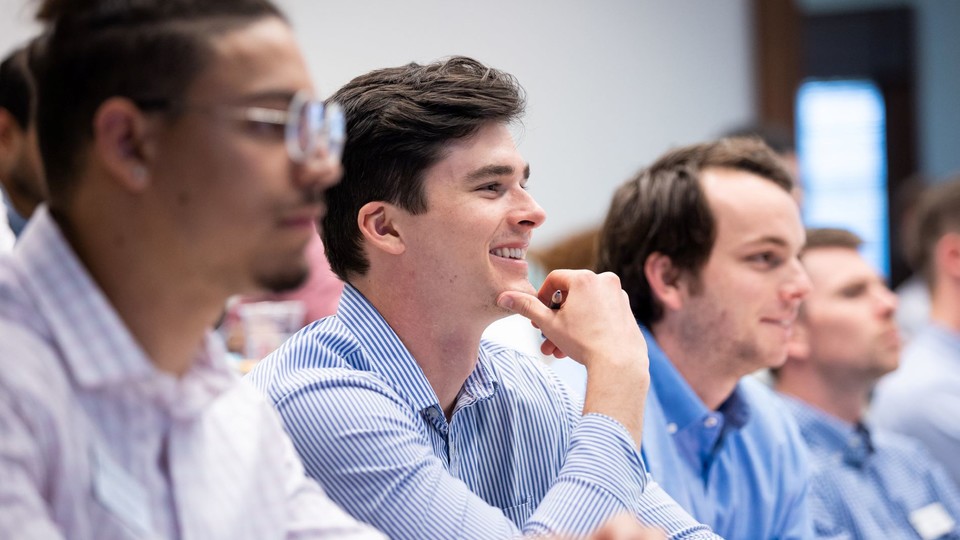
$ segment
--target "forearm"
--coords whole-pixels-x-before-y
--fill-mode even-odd
[[[586,390],[583,407],[583,415],[592,413],[601,414],[615,419],[627,429],[634,443],[634,449],[639,449],[641,445],[646,396],[649,388],[650,380],[646,362],[632,361],[627,357],[620,361],[595,361],[588,364]]]
[[[574,430],[566,459],[556,481],[524,528],[525,533],[543,534],[561,531],[566,534],[583,535],[593,530],[609,517],[625,511],[634,514],[641,522],[664,530],[670,538],[717,538],[707,527],[697,522],[662,490],[647,474],[639,454],[634,448],[631,434],[614,420],[603,415],[587,414]]]

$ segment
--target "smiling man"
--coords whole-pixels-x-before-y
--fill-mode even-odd
[[[788,341],[800,302],[810,285],[797,257],[805,239],[798,209],[790,194],[793,181],[774,153],[756,139],[727,139],[681,148],[667,153],[618,189],[601,232],[598,269],[619,274],[637,322],[644,328],[649,349],[651,381],[644,422],[643,454],[650,471],[680,504],[723,537],[740,539],[809,538],[812,533],[806,505],[807,475],[802,440],[790,415],[768,389],[746,375],[761,368],[778,366],[785,360]]]
[[[854,234],[840,229],[815,229],[809,231],[801,258],[814,287],[805,301],[792,336],[788,360],[775,374],[776,389],[786,395],[786,402],[797,419],[812,456],[813,473],[810,493],[817,536],[823,538],[955,538],[960,517],[960,495],[941,465],[934,461],[918,441],[881,429],[875,429],[863,418],[871,393],[880,377],[898,368],[900,341],[894,314],[898,300],[857,250],[862,241]]]
[[[378,70],[354,79],[332,97],[346,108],[350,137],[344,150],[344,178],[328,195],[330,210],[322,222],[330,267],[347,282],[337,314],[307,327],[257,366],[249,378],[275,402],[307,468],[333,498],[355,516],[384,530],[392,538],[511,538],[519,533],[583,535],[614,513],[627,511],[677,537],[713,537],[670,500],[645,472],[638,450],[648,377],[646,349],[616,276],[580,271],[552,272],[539,293],[529,284],[524,256],[533,232],[546,217],[526,189],[531,169],[518,151],[508,128],[524,110],[523,93],[513,77],[468,58],[456,57],[442,62]],[[487,325],[513,312],[529,316],[546,334],[545,352],[562,351],[586,365],[588,376],[586,403],[578,403],[536,359],[480,340]],[[547,305],[557,289],[563,292],[562,306],[552,310]]]

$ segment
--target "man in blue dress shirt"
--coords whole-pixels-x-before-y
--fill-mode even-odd
[[[254,369],[249,379],[275,402],[308,470],[349,513],[382,529],[392,538],[510,538],[521,533],[583,535],[614,513],[629,512],[677,537],[714,537],[671,500],[647,474],[638,451],[644,397],[649,381],[646,349],[615,275],[563,270],[549,275],[539,293],[529,284],[524,258],[533,230],[545,220],[545,213],[526,190],[530,169],[519,153],[509,130],[524,108],[523,92],[513,77],[468,58],[456,57],[440,62],[378,70],[354,79],[332,97],[345,108],[349,135],[344,152],[344,177],[327,196],[329,210],[321,225],[330,266],[346,283],[337,314],[309,325]],[[586,365],[589,375],[586,402],[581,405],[538,360],[480,339],[489,323],[513,313],[521,313],[537,324],[546,337],[544,352],[569,355]]]
[[[871,416],[878,425],[918,439],[925,444],[931,454],[945,466],[956,484],[960,485],[960,411],[960,177],[928,188],[917,205],[912,258],[915,267],[924,277],[931,292],[931,308],[929,321],[918,329],[904,349],[901,368],[882,380],[877,387]]]
[[[779,366],[785,359],[787,344],[802,297],[809,291],[809,282],[797,258],[805,237],[797,205],[791,197],[792,178],[769,148],[756,139],[733,138],[671,150],[618,189],[601,232],[598,269],[618,274],[630,299],[633,313],[647,335],[651,377],[643,434],[643,455],[649,470],[676,501],[722,536],[736,539],[807,538],[813,534],[807,503],[808,469],[802,439],[790,414],[771,391],[748,374],[765,367]]]
[[[862,239],[849,231],[834,229],[808,230],[807,243],[801,258],[813,285],[799,317],[791,341],[787,362],[775,373],[776,389],[786,395],[785,399],[796,418],[810,450],[814,470],[810,493],[816,531],[819,537],[882,538],[957,538],[956,518],[960,518],[960,495],[941,465],[933,460],[918,441],[881,429],[873,429],[863,417],[875,381],[897,368],[901,344],[895,319],[896,297],[857,251]]]

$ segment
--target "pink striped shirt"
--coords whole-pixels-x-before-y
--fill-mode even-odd
[[[305,474],[274,410],[252,388],[238,381],[225,363],[222,343],[209,336],[189,373],[179,379],[156,370],[75,255],[45,208],[40,208],[11,257],[0,259],[0,538],[59,538],[82,539],[175,538],[191,539],[382,538],[344,513]]]

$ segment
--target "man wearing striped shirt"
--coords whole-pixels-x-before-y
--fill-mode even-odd
[[[264,0],[137,0],[51,0],[42,2],[39,16],[50,28],[30,52],[38,94],[37,127],[50,198],[30,220],[11,257],[0,258],[0,539],[43,540],[383,538],[380,534],[342,512],[305,473],[275,411],[258,392],[241,383],[226,362],[222,343],[210,332],[229,295],[295,286],[306,277],[305,249],[322,209],[320,193],[339,178],[340,165],[319,114],[322,103],[308,98],[313,88],[291,29],[275,6]]]
[[[255,368],[250,378],[277,406],[308,470],[346,510],[397,538],[508,538],[520,533],[583,535],[614,513],[627,511],[677,537],[714,537],[683,511],[648,477],[638,451],[648,377],[646,349],[616,276],[580,271],[553,272],[538,293],[529,284],[524,256],[533,231],[546,217],[526,189],[530,168],[517,151],[509,127],[524,110],[523,92],[513,77],[468,58],[456,57],[441,62],[378,70],[354,79],[332,97],[345,108],[350,136],[345,147],[343,182],[328,193],[329,212],[323,220],[324,241],[332,269],[347,283],[337,314],[306,327]],[[580,404],[537,360],[480,339],[489,323],[515,312],[527,316],[544,331],[544,352],[569,355],[588,366],[586,403]],[[562,301],[547,307],[559,289]]]
[[[801,311],[791,341],[788,360],[775,374],[775,383],[796,418],[811,454],[813,465],[811,503],[818,538],[960,538],[960,493],[941,464],[934,460],[918,440],[872,426],[863,416],[871,393],[879,378],[897,368],[900,355],[900,340],[894,315],[898,300],[858,252],[862,240],[850,231],[835,229],[810,229],[801,259],[814,286]]]

